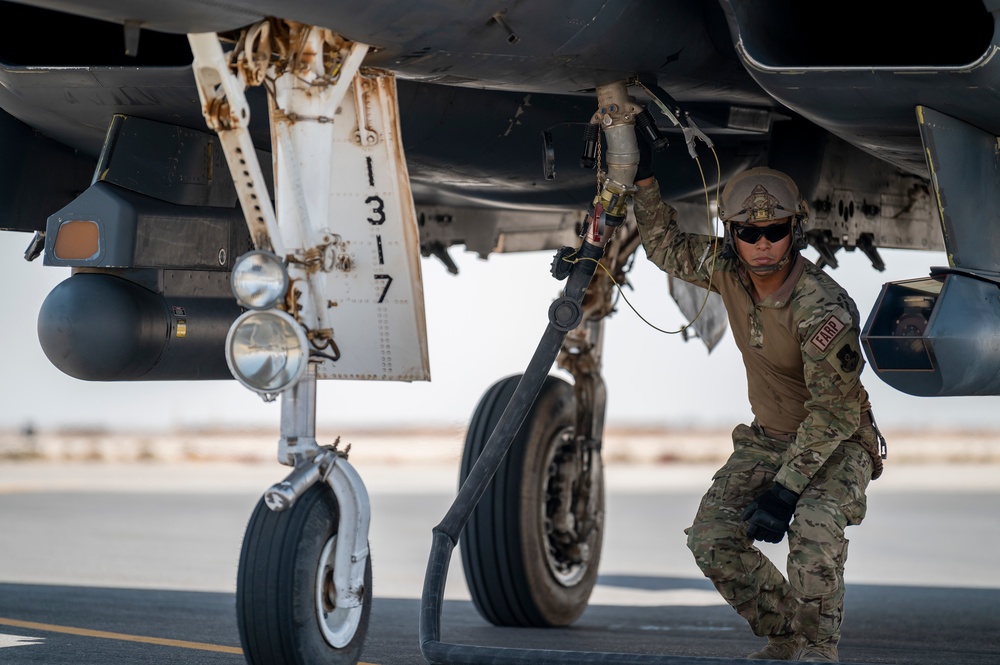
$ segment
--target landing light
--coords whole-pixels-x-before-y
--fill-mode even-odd
[[[265,396],[276,394],[294,385],[304,373],[308,364],[308,344],[304,329],[288,314],[279,310],[245,312],[232,325],[226,339],[226,359],[232,373],[243,385]]]
[[[275,254],[264,250],[252,250],[237,259],[232,271],[230,282],[233,293],[240,305],[249,309],[260,310],[271,309],[285,296],[289,281],[288,275],[282,262]]]

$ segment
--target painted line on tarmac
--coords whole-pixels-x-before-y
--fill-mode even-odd
[[[207,651],[243,655],[243,650],[239,647],[235,647],[171,639],[141,636],[79,628],[11,619],[0,617],[0,625],[49,632],[53,632],[80,636],[159,645]]]
[[[243,648],[171,639],[141,636],[79,628],[19,620],[0,617],[0,625],[26,629],[67,634],[79,636],[143,643],[206,651],[243,655]],[[358,665],[374,665],[376,664],[359,661]]]

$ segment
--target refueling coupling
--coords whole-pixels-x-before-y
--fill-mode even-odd
[[[603,248],[616,227],[623,223],[626,215],[628,198],[636,189],[633,183],[639,159],[639,151],[635,128],[640,115],[645,114],[639,124],[641,130],[646,131],[648,127],[656,128],[649,113],[640,105],[629,98],[625,81],[597,87],[598,109],[592,117],[585,135],[585,151],[580,165],[591,168],[599,164],[596,153],[599,142],[599,132],[603,131],[607,146],[604,155],[607,166],[607,172],[599,171],[599,190],[591,205],[585,237],[587,243]]]

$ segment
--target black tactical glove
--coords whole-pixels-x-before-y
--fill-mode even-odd
[[[637,181],[649,178],[654,175],[653,168],[653,149],[646,137],[636,129],[636,138],[639,150],[639,160],[634,181]]]
[[[758,496],[744,511],[741,518],[743,522],[748,522],[747,529],[747,535],[754,540],[760,540],[772,543],[780,542],[788,528],[793,516],[796,504],[800,496],[776,482],[771,489]]]

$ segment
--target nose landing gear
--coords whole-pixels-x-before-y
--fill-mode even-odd
[[[337,500],[327,484],[321,482],[309,487],[288,510],[274,512],[261,497],[248,524],[240,558],[236,599],[238,627],[247,662],[253,665],[270,665],[276,663],[328,663],[351,665],[358,662],[367,632],[372,603],[372,573],[370,556],[366,558],[359,612],[344,611],[335,607],[335,552],[341,514]]]

